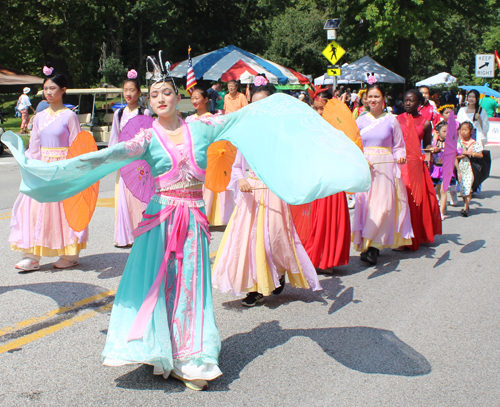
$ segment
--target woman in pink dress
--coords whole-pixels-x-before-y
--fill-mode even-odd
[[[235,206],[233,198],[230,191],[215,193],[203,185],[203,197],[205,204],[205,208],[210,226],[220,226],[227,225]],[[205,116],[211,117],[212,115],[206,107],[209,100],[208,92],[200,86],[194,86],[191,98],[191,102],[196,111],[196,113],[187,117],[186,119],[186,123],[191,123]]]
[[[133,232],[137,227],[142,218],[142,214],[148,205],[142,202],[134,196],[126,186],[118,170],[115,191],[115,223],[114,244],[118,247],[125,247],[133,244],[134,240]],[[110,147],[119,142],[119,137],[121,132],[130,119],[138,115],[144,115],[151,116],[149,110],[144,108],[139,104],[138,100],[141,94],[140,84],[137,78],[137,72],[132,68],[128,73],[126,79],[123,84],[123,93],[127,106],[117,110],[114,114],[110,138],[108,145]]]
[[[62,202],[46,203],[40,203],[21,193],[17,199],[12,210],[11,231],[9,239],[11,249],[22,253],[22,260],[14,266],[18,269],[24,271],[31,271],[40,269],[40,260],[42,256],[51,257],[59,256],[59,260],[53,266],[60,269],[71,267],[78,264],[80,250],[85,249],[88,238],[88,228],[78,233],[71,229],[66,219]],[[44,79],[43,90],[46,99],[50,106],[35,116],[29,147],[25,154],[27,158],[50,162],[64,160],[70,146],[80,131],[79,121],[77,115],[63,105],[63,99],[67,86],[67,80],[63,75],[58,74]],[[53,68],[44,67],[44,74],[49,75],[53,74]]]
[[[283,291],[285,283],[285,275],[288,275],[291,286],[316,290],[321,290],[316,271],[303,246],[295,229],[289,205],[273,194],[251,169],[246,177],[246,161],[239,149],[232,168],[231,179],[227,189],[233,192],[237,205],[229,222],[218,250],[212,273],[212,283],[214,288],[237,295],[247,292],[246,296],[242,301],[242,305],[252,307],[271,294],[279,294]],[[265,84],[263,77],[257,76],[252,94],[252,103],[271,95],[271,91]]]
[[[355,211],[352,226],[352,239],[355,249],[361,252],[361,261],[376,265],[380,249],[389,247],[394,248],[411,244],[412,232],[410,213],[405,185],[401,177],[401,170],[400,166],[406,162],[406,152],[401,127],[395,116],[385,112],[384,108],[385,92],[384,88],[377,83],[368,87],[368,104],[371,112],[359,117],[356,121],[360,131],[365,156],[371,168],[372,177],[370,191],[355,194]]]

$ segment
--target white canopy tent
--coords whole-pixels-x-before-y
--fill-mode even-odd
[[[405,78],[400,76],[386,68],[368,56],[366,56],[355,62],[341,67],[342,73],[339,79],[349,81],[346,83],[366,83],[368,73],[373,73],[377,80],[382,83],[405,83]]]
[[[359,84],[366,83],[368,73],[372,74],[372,72],[380,83],[405,83],[405,78],[400,76],[386,68],[368,56],[366,56],[355,62],[350,64],[344,64],[341,68],[341,75],[338,77],[337,84]],[[316,85],[328,85],[333,84],[333,77],[329,77],[325,75],[315,78],[313,83]]]
[[[453,76],[446,72],[442,72],[440,73],[420,81],[416,83],[416,86],[434,86],[441,85],[450,86],[457,81],[457,78]]]
[[[314,85],[318,86],[319,85],[333,85],[333,77],[326,76],[326,74],[325,74],[314,79]],[[336,82],[339,84],[357,83],[361,83],[352,81],[350,82],[346,80],[342,80],[340,79]]]

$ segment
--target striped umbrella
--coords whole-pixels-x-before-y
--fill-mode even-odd
[[[309,79],[305,76],[293,70],[280,65],[234,46],[231,45],[224,48],[214,51],[192,58],[192,62],[196,79],[212,80],[216,81],[221,80],[226,82],[232,79],[239,80],[243,83],[252,83],[255,75],[259,73],[264,73],[270,82],[276,84],[304,84],[309,83]],[[172,65],[171,76],[181,78],[186,76],[189,60]]]

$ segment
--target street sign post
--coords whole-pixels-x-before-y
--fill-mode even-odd
[[[328,60],[333,65],[345,54],[345,50],[337,43],[334,41],[327,46],[323,52],[323,54]],[[337,31],[339,27],[342,20],[341,18],[334,18],[326,21],[324,28],[327,32],[327,40],[337,40]],[[328,66],[327,69],[327,73],[325,76],[333,77],[333,89],[337,89],[337,76],[341,76],[341,69],[336,66]]]
[[[327,68],[327,76],[331,77],[332,76],[340,76],[341,74],[341,68]]]
[[[489,78],[495,78],[495,65],[494,54],[476,54],[475,75],[476,77]]]
[[[341,58],[345,53],[345,51],[337,42],[333,41],[323,50],[322,54],[331,64],[335,65]]]

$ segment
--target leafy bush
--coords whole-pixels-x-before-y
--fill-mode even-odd
[[[121,87],[121,85],[126,76],[126,70],[122,62],[112,54],[110,57],[106,58],[102,68],[98,71],[103,75],[103,80],[109,84],[119,87]]]

